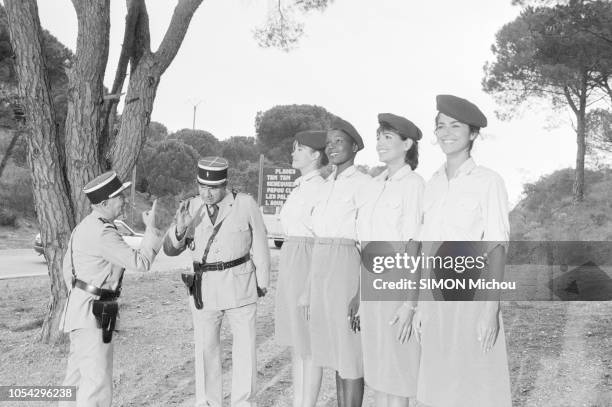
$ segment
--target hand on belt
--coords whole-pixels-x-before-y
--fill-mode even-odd
[[[250,259],[250,255],[248,252],[247,254],[237,259],[232,260],[227,262],[221,262],[203,263],[205,264],[194,262],[193,265],[194,271],[199,272],[218,271],[222,271],[242,264],[246,262]]]

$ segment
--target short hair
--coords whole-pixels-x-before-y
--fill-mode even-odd
[[[296,139],[293,143],[294,149],[296,145],[300,145],[300,146],[309,148],[311,151],[315,151],[320,153],[319,158],[317,165],[318,169],[319,168],[326,166],[329,162],[327,155],[325,153],[325,149],[315,149],[311,147],[304,144],[299,143]]]
[[[481,128],[477,126],[465,123],[464,123],[460,121],[462,123],[467,125],[469,129],[469,134],[474,134],[478,135],[480,134],[480,130]],[[473,147],[474,142],[475,138],[469,141],[468,153],[470,153]],[[440,113],[441,112],[438,112],[435,118],[435,126],[437,126]]]
[[[418,159],[419,155],[418,150],[418,140],[411,139],[413,142],[409,150],[405,153],[404,161],[409,165],[412,170],[416,169],[418,165]],[[404,141],[408,139],[408,136],[403,135],[394,128],[386,123],[381,123],[377,130],[377,136],[384,132],[388,131],[392,132],[397,135]]]

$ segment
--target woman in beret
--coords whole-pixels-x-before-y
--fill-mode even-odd
[[[286,237],[280,253],[279,271],[275,304],[275,338],[280,345],[292,347],[292,370],[294,390],[293,395],[293,407],[315,406],[321,382],[322,369],[312,365],[309,333],[306,319],[300,314],[302,309],[298,307],[298,297],[304,292],[312,254],[313,242],[311,215],[315,199],[324,181],[319,171],[328,161],[324,151],[326,138],[326,131],[304,131],[296,134],[292,154],[292,167],[298,169],[301,175],[295,182],[296,186],[288,197],[281,210],[280,217],[283,232]]]
[[[359,134],[350,123],[338,118],[333,123],[327,135],[325,152],[334,168],[317,197],[313,212],[313,229],[315,237],[310,276],[310,292],[309,311],[312,357],[314,365],[336,370],[338,406],[357,407],[362,405],[364,384],[363,379],[363,367],[358,317],[360,256],[357,248],[356,215],[362,204],[359,193],[372,179],[354,166],[355,155],[363,148],[363,142]]]
[[[411,255],[416,255],[419,246],[416,242],[422,214],[422,203],[424,184],[422,177],[413,171],[418,166],[418,141],[422,136],[421,130],[406,118],[386,113],[378,116],[379,126],[376,137],[379,158],[387,168],[377,177],[367,191],[368,199],[358,216],[358,230],[363,252],[370,241],[387,241],[399,252],[407,251]],[[362,301],[360,308],[365,383],[375,391],[376,407],[409,406],[409,397],[416,397],[420,349],[417,341],[411,334],[411,325],[416,306],[418,291],[412,290],[406,295],[401,295],[401,300],[391,301]],[[362,279],[362,290],[366,289],[366,279]],[[385,293],[391,296],[395,293]]]
[[[420,234],[424,249],[432,242],[465,241],[482,241],[479,245],[487,255],[489,277],[502,280],[505,261],[505,253],[509,237],[508,200],[504,182],[494,171],[476,164],[470,154],[474,141],[487,122],[486,118],[477,106],[467,100],[450,95],[438,95],[435,134],[439,145],[446,156],[446,162],[426,184],[424,199],[424,218]],[[482,406],[511,407],[510,387],[505,340],[498,295],[485,297],[490,301],[419,301],[419,307],[414,320],[414,327],[421,343],[421,359],[417,395],[418,400],[428,406],[437,407]],[[423,269],[423,279],[434,275],[432,270]],[[424,300],[425,291],[419,293]]]

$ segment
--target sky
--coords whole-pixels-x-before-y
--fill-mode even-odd
[[[362,135],[366,148],[357,155],[357,164],[379,165],[375,144],[378,112],[391,112],[414,121],[424,134],[420,144],[420,162],[417,170],[426,180],[444,163],[444,156],[435,142],[433,132],[436,94],[454,94],[476,103],[490,120],[475,144],[473,154],[475,161],[500,173],[506,182],[511,204],[518,202],[525,182],[531,182],[558,169],[574,166],[576,143],[569,111],[553,112],[542,103],[523,108],[521,114],[507,121],[500,121],[494,112],[504,109],[482,90],[483,65],[494,58],[491,49],[497,31],[519,14],[520,8],[511,5],[511,0],[437,0],[419,1],[397,0],[336,0],[323,12],[316,11],[303,16],[305,34],[295,50],[288,52],[259,48],[251,32],[265,21],[270,0],[205,0],[194,16],[185,39],[174,61],[162,77],[151,118],[173,131],[192,127],[193,105],[197,103],[196,127],[210,132],[220,139],[235,136],[255,136],[255,117],[257,113],[281,104],[316,104],[351,122]],[[71,0],[38,1],[41,24],[73,51],[77,35],[77,20]],[[125,17],[125,1],[111,1],[111,25],[110,52],[105,84],[111,86],[122,41]],[[147,5],[149,13],[152,49],[158,49],[177,1],[148,0]]]

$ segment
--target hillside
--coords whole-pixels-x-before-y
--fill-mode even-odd
[[[578,240],[591,241],[612,240],[612,169],[607,168],[597,171],[586,170],[585,175],[585,194],[584,201],[576,205],[572,204],[572,189],[574,174],[573,169],[563,169],[541,178],[537,182],[524,185],[524,197],[510,213],[511,235],[511,240]]]

